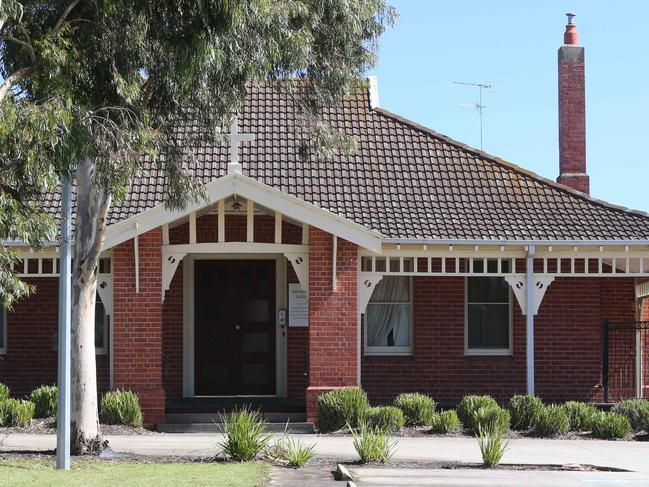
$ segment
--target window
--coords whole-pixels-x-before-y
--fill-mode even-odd
[[[511,295],[509,285],[503,277],[468,277],[467,282],[467,293],[465,343],[465,354],[506,355],[511,354],[512,328]]]
[[[99,295],[99,294],[96,295],[95,316],[95,346],[97,354],[106,354],[107,347],[106,346],[107,338],[108,322],[109,318]]]
[[[368,304],[365,316],[365,350],[366,354],[410,354],[412,350],[412,325],[411,278],[403,276],[385,276],[376,286]]]
[[[7,316],[5,307],[0,303],[0,354],[6,354],[7,326]]]

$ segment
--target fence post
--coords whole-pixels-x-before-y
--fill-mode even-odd
[[[608,318],[603,318],[602,335],[602,376],[603,392],[604,404],[609,402],[608,392],[609,372],[609,330],[610,326]]]

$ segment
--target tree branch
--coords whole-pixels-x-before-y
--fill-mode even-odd
[[[28,66],[30,67],[21,68],[16,71],[6,78],[0,87],[0,103],[6,97],[8,93],[11,89],[13,85],[30,75],[34,71],[34,66]]]
[[[58,32],[70,13],[76,6],[80,1],[81,0],[73,0],[67,7],[62,14],[55,25],[53,30],[53,34]]]
[[[29,50],[30,56],[32,63],[33,64],[37,63],[36,62],[35,52],[32,45],[29,43],[16,38],[10,35],[6,35],[2,37],[8,41],[18,44]]]

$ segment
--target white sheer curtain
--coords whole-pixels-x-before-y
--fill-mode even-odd
[[[375,288],[366,312],[367,332],[367,345],[375,347],[385,347],[389,346],[406,347],[410,345],[410,278],[401,276],[385,276]]]

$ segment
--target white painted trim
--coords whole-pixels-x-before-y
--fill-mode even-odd
[[[508,315],[509,339],[509,347],[493,349],[489,348],[470,348],[468,342],[469,323],[468,312],[469,303],[468,298],[468,285],[469,277],[500,277],[498,276],[468,276],[464,278],[464,356],[513,356],[513,303],[511,287],[509,288],[508,297],[508,307],[509,311]],[[505,303],[490,303],[504,305]]]
[[[375,303],[378,304],[390,304],[401,305],[408,304],[410,309],[409,326],[409,337],[410,345],[406,347],[404,346],[393,347],[385,346],[369,346],[367,342],[368,332],[367,314],[365,311],[364,330],[364,356],[412,356],[414,349],[414,299],[413,280],[411,276],[408,280],[409,284],[409,303]],[[372,288],[372,293],[376,285],[382,279],[379,279]],[[387,276],[390,277],[405,277],[403,276]],[[368,299],[366,306],[370,304]]]
[[[309,225],[306,223],[302,223],[302,245],[309,245]]]
[[[275,214],[275,224],[274,231],[275,229],[274,240],[275,244],[281,244],[282,242],[282,215],[281,213],[276,211]]]
[[[140,289],[139,270],[139,238],[137,233],[134,237],[134,261],[135,283],[135,293],[139,293]],[[136,222],[136,232],[138,225]]]
[[[333,236],[332,263],[332,291],[337,293],[337,249],[338,245],[337,236],[335,235]]]
[[[379,107],[379,97],[378,80],[377,76],[371,75],[373,76],[368,76],[368,91],[369,105],[370,109],[374,109]]]
[[[164,245],[168,245],[170,244],[169,235],[169,224],[165,224],[161,226],[162,232],[162,244]]]
[[[218,202],[217,217],[217,239],[219,243],[225,242],[225,200],[221,198]]]
[[[113,278],[112,274],[98,273],[97,278],[97,293],[100,297],[103,305],[108,316],[113,316]]]
[[[194,366],[195,362],[194,315],[195,292],[194,285],[194,265],[196,260],[274,260],[276,264],[276,321],[280,309],[287,307],[286,289],[287,285],[286,260],[283,255],[255,254],[242,254],[238,253],[224,254],[190,254],[185,257],[183,269],[183,397],[195,397],[195,373]],[[287,327],[282,328],[276,324],[276,394],[270,396],[286,397],[288,388],[287,383],[288,378],[287,365]]]
[[[197,241],[197,237],[196,216],[196,212],[193,212],[189,214],[189,243],[194,245]]]
[[[246,242],[250,243],[254,242],[254,201],[248,199],[246,203]]]
[[[278,211],[289,217],[316,227],[373,251],[380,251],[382,235],[377,232],[290,195],[241,174],[233,173],[205,185],[207,200],[188,204],[184,211],[172,211],[165,208],[164,203],[108,227],[106,232],[105,249],[110,248],[132,238],[138,233],[144,233],[167,223],[171,223],[219,200],[236,194],[240,197],[253,200],[254,202],[271,210]],[[134,223],[140,223],[139,229],[134,229]]]

